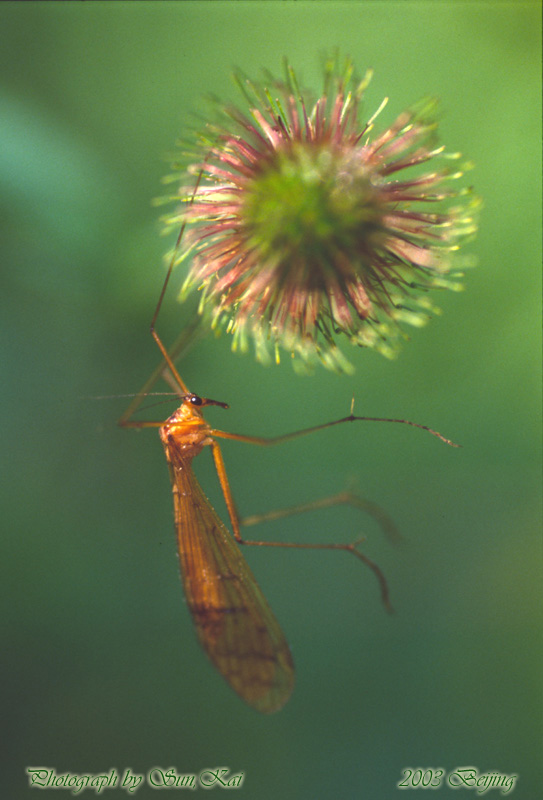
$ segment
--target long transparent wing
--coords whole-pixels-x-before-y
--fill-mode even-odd
[[[237,544],[210,504],[193,473],[190,463],[173,444],[167,451],[173,487],[175,521],[181,570],[185,594],[200,642],[214,665],[230,685],[249,705],[262,712],[269,713],[279,710],[289,698],[294,684],[294,667],[286,639]]]

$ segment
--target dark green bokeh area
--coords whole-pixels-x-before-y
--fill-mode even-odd
[[[1,682],[5,797],[35,797],[25,778],[25,765],[82,773],[173,766],[186,774],[221,765],[246,774],[240,796],[257,799],[392,798],[405,768],[467,767],[518,775],[515,800],[541,797],[541,577],[540,450],[540,11],[537,3],[363,2],[276,2],[96,3],[1,3],[0,10],[2,69],[0,89],[2,236],[4,626]],[[261,526],[257,537],[290,541],[347,541],[366,534],[366,552],[387,574],[396,615],[385,614],[373,574],[343,554],[255,549],[245,553],[288,637],[297,667],[297,684],[289,705],[270,718],[246,708],[213,670],[196,643],[178,579],[168,473],[156,431],[122,431],[114,424],[129,400],[92,398],[137,392],[159,359],[147,329],[163,282],[165,249],[151,198],[161,195],[166,156],[208,91],[232,100],[231,65],[257,76],[262,66],[277,72],[286,54],[308,87],[320,87],[320,54],[337,46],[352,56],[360,72],[376,70],[365,101],[368,117],[389,96],[379,124],[388,123],[403,109],[427,94],[442,98],[441,141],[477,163],[469,178],[485,201],[479,237],[470,249],[480,263],[466,278],[467,291],[436,298],[445,313],[413,336],[395,363],[368,351],[348,351],[357,371],[351,378],[317,370],[312,377],[299,378],[287,362],[269,369],[231,352],[228,337],[203,339],[185,358],[181,372],[192,391],[230,403],[230,411],[212,407],[207,416],[218,428],[270,436],[347,415],[353,393],[358,414],[407,418],[433,426],[464,445],[457,451],[407,426],[362,424],[337,428],[266,451],[227,441],[223,451],[238,507],[246,515],[322,497],[356,481],[360,492],[385,507],[400,527],[406,543],[392,548],[372,522],[353,509],[335,508]],[[191,315],[174,301],[183,276],[178,275],[157,327],[170,342]],[[226,514],[208,452],[196,464],[200,480],[222,517]],[[477,797],[476,791],[441,788],[436,796]],[[138,799],[157,796],[147,785],[136,793]],[[161,419],[173,410],[168,404],[153,410]]]

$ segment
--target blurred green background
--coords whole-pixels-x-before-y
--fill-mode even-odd
[[[391,798],[404,768],[466,767],[519,775],[515,798],[541,797],[541,714],[542,710],[540,452],[540,9],[538,3],[352,2],[1,3],[0,172],[2,207],[2,250],[4,619],[2,784],[12,800],[30,796],[24,766],[54,766],[59,773],[171,767],[188,774],[219,765],[246,773],[241,796],[260,799]],[[115,422],[128,401],[92,399],[137,391],[158,361],[148,328],[164,275],[165,248],[151,199],[161,194],[166,155],[207,93],[236,98],[229,74],[233,64],[256,76],[262,66],[277,72],[286,54],[309,87],[320,88],[320,54],[337,46],[353,57],[361,74],[370,65],[376,72],[365,101],[368,116],[390,95],[380,126],[427,93],[442,97],[441,139],[477,163],[469,178],[485,201],[479,238],[469,247],[480,263],[467,278],[467,292],[437,298],[445,313],[413,336],[396,363],[367,351],[348,351],[357,373],[343,378],[319,369],[311,378],[297,377],[288,362],[272,369],[231,353],[229,338],[203,340],[186,357],[181,372],[193,391],[228,402],[231,410],[211,409],[207,418],[227,430],[271,436],[348,414],[353,392],[358,414],[406,417],[435,427],[464,446],[454,451],[418,430],[370,424],[332,430],[267,451],[227,441],[224,453],[235,498],[245,514],[314,499],[343,489],[350,479],[395,518],[407,543],[390,548],[374,524],[352,509],[337,508],[262,526],[260,536],[288,541],[346,541],[366,533],[366,551],[386,572],[397,613],[390,618],[381,607],[374,577],[353,560],[331,553],[254,550],[245,553],[286,632],[297,664],[297,686],[289,705],[272,717],[261,717],[242,703],[215,673],[196,643],[178,579],[168,473],[156,431],[120,431]],[[177,307],[172,294],[158,325],[168,341],[189,317],[190,308]],[[199,478],[221,515],[226,516],[208,452],[196,464]],[[474,790],[457,790],[455,797],[477,796]],[[156,796],[145,785],[136,796]]]

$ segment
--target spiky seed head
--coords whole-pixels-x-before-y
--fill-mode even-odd
[[[388,128],[374,133],[374,120],[387,101],[364,123],[360,104],[371,75],[357,81],[350,58],[340,62],[337,57],[326,62],[322,95],[313,102],[300,90],[293,69],[286,63],[283,81],[270,76],[261,84],[235,74],[248,110],[218,104],[219,121],[201,130],[182,165],[183,175],[175,211],[164,218],[167,230],[186,223],[186,235],[174,256],[176,264],[192,256],[182,295],[197,287],[201,292],[200,311],[214,326],[233,334],[233,348],[246,351],[252,339],[259,359],[265,362],[284,349],[293,356],[295,365],[305,368],[319,362],[341,372],[352,368],[335,341],[342,336],[357,345],[373,348],[391,358],[405,334],[403,324],[422,326],[437,309],[429,297],[429,289],[462,289],[455,250],[475,232],[479,199],[466,189],[452,187],[465,171],[454,166],[460,155],[448,153],[437,142],[437,101],[431,98],[400,114]]]

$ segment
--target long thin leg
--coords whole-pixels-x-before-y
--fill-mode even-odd
[[[188,390],[174,365],[174,361],[190,347],[196,337],[201,331],[201,316],[196,313],[174,343],[171,349],[167,350],[155,329],[156,322],[159,314],[175,263],[175,257],[186,229],[186,221],[181,227],[173,252],[155,311],[150,326],[150,331],[162,354],[163,359],[123,414],[117,423],[122,427],[145,427],[129,423],[130,419],[140,406],[146,396],[159,378],[163,378],[180,394],[187,394]],[[193,204],[203,173],[203,168],[199,173],[189,204]]]
[[[177,394],[181,394],[179,387],[172,376],[167,361],[163,358],[121,417],[118,421],[120,427],[140,427],[142,426],[129,424],[129,420],[136,412],[159,379],[163,378]],[[170,350],[170,358],[175,361],[189,349],[201,332],[201,316],[196,312],[193,317],[177,338]]]
[[[325,544],[303,543],[293,543],[262,541],[246,540],[241,536],[240,527],[243,523],[237,511],[228,480],[220,446],[216,442],[212,442],[211,447],[216,468],[231,522],[234,535],[239,545],[288,548],[295,549],[311,549],[342,550],[353,554],[373,571],[380,585],[381,597],[384,606],[389,613],[393,611],[390,601],[388,586],[386,579],[378,565],[356,548],[365,539],[359,539],[352,543],[348,544],[329,543]],[[275,518],[287,515],[288,511],[284,510],[277,513]],[[332,505],[331,498],[323,500],[323,505]],[[262,515],[259,519],[253,517],[253,524],[268,516]],[[306,504],[307,511],[311,504]],[[314,507],[319,507],[318,501]]]
[[[352,491],[345,490],[334,495],[284,508],[240,518],[240,526],[245,527],[251,526],[268,521],[273,521],[297,514],[331,507],[337,505],[348,505],[364,512],[376,520],[388,540],[392,543],[398,544],[402,538],[394,522],[378,504],[361,497]]]
[[[337,544],[333,543],[323,544],[316,544],[310,543],[306,544],[247,540],[242,540],[240,544],[247,545],[290,548],[303,549],[311,549],[342,550],[351,553],[364,563],[368,567],[373,571],[379,583],[381,594],[381,599],[385,608],[389,613],[393,613],[393,608],[391,604],[388,586],[386,579],[382,571],[376,563],[356,548],[366,539],[361,538],[350,544]]]
[[[126,419],[122,421],[120,419],[118,423],[121,427],[132,428],[154,428],[161,427],[164,423],[164,421],[135,421],[130,419]]]
[[[349,416],[326,423],[275,437],[257,437],[231,433],[218,430],[211,430],[210,434],[217,437],[239,441],[260,446],[270,446],[287,442],[305,435],[325,429],[342,423],[358,421],[385,422],[404,424],[409,426],[418,428],[426,431],[452,447],[458,448],[461,446],[448,439],[438,432],[424,425],[412,422],[404,419],[382,418],[363,416],[357,416],[351,413]]]
[[[296,514],[343,504],[348,505],[363,511],[374,518],[378,523],[387,537],[393,541],[399,541],[401,537],[393,521],[380,506],[349,491],[345,491],[310,502],[242,518],[236,507],[228,480],[221,449],[217,443],[213,442],[212,449],[215,465],[233,528],[235,537],[239,542],[243,541],[240,530],[241,526],[247,527],[267,521],[272,521]]]
[[[386,608],[391,611],[387,582],[379,567],[366,556],[357,549],[360,540],[351,544],[300,544],[276,542],[250,541],[242,539],[240,531],[240,519],[236,509],[228,482],[221,452],[218,444],[213,441],[213,453],[218,474],[232,524],[235,537],[239,544],[274,547],[285,547],[309,549],[340,549],[352,553],[367,565],[375,574],[380,584],[382,601]],[[218,430],[211,430],[210,435],[219,438],[223,438],[261,446],[270,446],[278,444],[343,423],[359,421],[388,422],[404,424],[424,430],[452,447],[460,446],[429,427],[403,419],[356,416],[352,412],[349,416],[320,425],[276,437],[256,437],[230,433]]]
[[[150,332],[161,352],[165,361],[182,392],[187,394],[188,390],[175,366],[170,353],[169,353],[155,329],[156,323],[175,263],[175,255],[180,245],[186,226],[186,220],[181,227],[160,295],[150,326]],[[199,172],[189,204],[193,204],[195,197],[203,175],[203,167]]]

